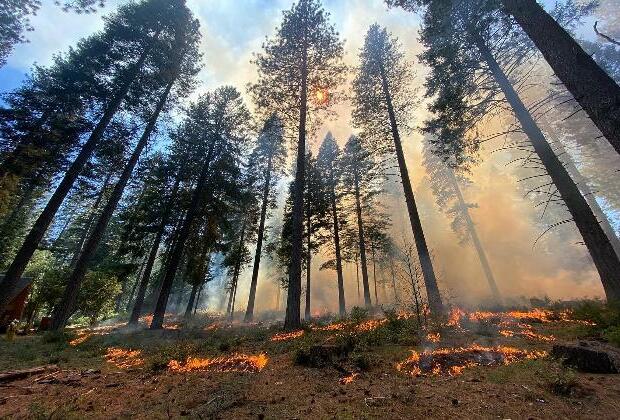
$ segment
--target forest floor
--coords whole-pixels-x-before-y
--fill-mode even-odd
[[[118,324],[60,334],[42,333],[16,337],[13,342],[0,341],[0,372],[44,366],[48,369],[17,380],[0,382],[0,417],[7,418],[254,418],[302,419],[309,418],[497,418],[501,419],[560,418],[618,418],[620,399],[620,375],[578,373],[548,355],[554,344],[578,340],[591,334],[588,322],[572,320],[567,312],[538,311],[490,313],[453,311],[448,319],[429,323],[425,332],[419,332],[415,315],[388,313],[386,317],[345,321],[319,320],[292,334],[282,334],[279,324],[230,325],[206,314],[186,324],[169,317],[165,330],[127,329]]]

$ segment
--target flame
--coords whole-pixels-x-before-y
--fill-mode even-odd
[[[340,379],[339,382],[339,383],[344,385],[352,383],[355,379],[355,378],[359,376],[359,373],[351,373],[351,374],[347,376]]]
[[[184,363],[175,360],[171,360],[168,365],[169,370],[177,372],[188,372],[196,370],[203,371],[232,372],[245,372],[254,373],[259,372],[268,364],[268,357],[263,353],[257,355],[235,354],[228,356],[221,356],[213,358],[198,358],[188,357]]]
[[[447,325],[452,327],[459,328],[460,328],[460,322],[462,317],[465,316],[465,312],[459,308],[457,307],[452,309],[451,309],[448,320]]]
[[[388,322],[388,320],[386,319],[382,319],[374,320],[376,319],[372,319],[363,322],[356,326],[356,330],[359,332],[366,332],[371,331],[376,329],[382,325]]]
[[[474,344],[468,347],[445,348],[419,353],[413,350],[408,358],[396,365],[397,370],[405,372],[411,375],[419,375],[423,373],[429,373],[433,375],[446,374],[452,376],[461,374],[465,369],[476,366],[506,365],[524,359],[533,359],[543,357],[548,354],[543,351],[528,351],[506,346],[488,347],[484,347]]]
[[[313,326],[312,329],[318,331],[338,331],[343,330],[346,328],[347,324],[343,322],[329,324],[325,326]]]
[[[440,333],[428,333],[426,336],[427,341],[435,343],[437,343],[440,341],[441,337]]]
[[[142,354],[141,350],[129,350],[118,348],[111,347],[107,349],[106,354],[106,360],[110,363],[114,365],[119,368],[125,369],[138,366],[143,364]]]
[[[298,338],[304,335],[304,330],[298,330],[300,331],[296,331],[287,333],[278,333],[272,336],[270,340],[271,341],[285,341],[293,339]]]

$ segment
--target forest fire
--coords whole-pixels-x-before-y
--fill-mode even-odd
[[[388,322],[388,320],[386,319],[371,319],[373,320],[368,320],[363,322],[358,325],[357,324],[356,330],[359,332],[366,332],[371,331],[376,329],[382,325]]]
[[[427,333],[426,338],[426,340],[433,343],[437,343],[441,340],[441,336],[440,333]]]
[[[544,357],[547,353],[543,351],[528,351],[506,346],[490,347],[484,347],[474,344],[468,347],[445,348],[419,353],[415,351],[404,361],[397,364],[397,370],[412,375],[428,374],[435,375],[446,374],[452,376],[460,375],[466,368],[477,366],[494,366],[510,364],[520,360]]]
[[[298,338],[304,335],[305,331],[303,330],[298,330],[300,331],[296,331],[285,333],[278,333],[274,335],[270,338],[270,341],[286,341]]]
[[[181,362],[174,360],[169,361],[168,367],[171,371],[184,373],[194,371],[240,372],[256,373],[261,371],[268,363],[268,357],[263,353],[257,355],[235,354],[228,356],[221,356],[213,358],[198,358],[188,357],[185,362]]]
[[[117,367],[122,369],[126,369],[138,366],[144,364],[144,360],[141,358],[142,354],[141,350],[130,350],[119,348],[112,347],[107,349],[106,354],[106,360],[110,363]]]

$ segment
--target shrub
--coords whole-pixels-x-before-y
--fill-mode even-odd
[[[356,306],[354,306],[351,310],[350,314],[350,318],[352,322],[357,323],[355,324],[360,323],[367,319],[368,319],[369,313],[368,309],[363,308]]]

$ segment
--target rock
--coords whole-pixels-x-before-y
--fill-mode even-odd
[[[575,344],[558,344],[554,345],[551,353],[554,357],[563,359],[564,365],[573,367],[582,372],[595,373],[620,373],[620,352],[616,349],[610,346],[594,342],[582,342]]]

